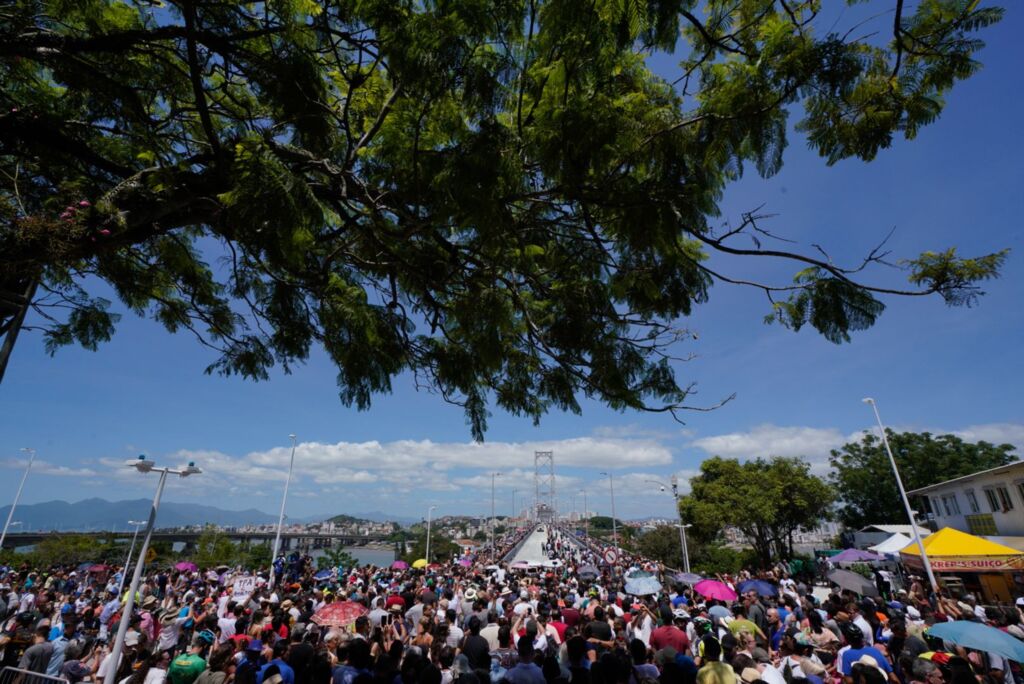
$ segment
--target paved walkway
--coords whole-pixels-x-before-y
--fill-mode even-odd
[[[540,532],[535,529],[512,558],[511,562],[523,561],[530,562],[541,562],[549,559],[541,546],[547,541],[547,536],[546,532]]]

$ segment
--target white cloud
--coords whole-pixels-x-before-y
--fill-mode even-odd
[[[803,426],[778,426],[770,424],[761,424],[745,432],[737,432],[697,439],[690,443],[710,454],[729,458],[748,459],[773,456],[800,457],[811,462],[816,471],[826,468],[829,452],[849,441],[851,437],[834,428],[818,428]]]
[[[483,475],[465,476],[464,470],[497,470],[508,473],[496,486],[512,487],[514,481],[532,477],[533,451],[555,451],[557,468],[585,467],[590,468],[621,469],[669,464],[673,460],[670,450],[656,440],[582,437],[562,440],[528,442],[450,443],[408,440],[389,442],[332,443],[304,442],[296,446],[294,472],[297,477],[322,485],[364,484],[382,482],[436,491],[455,491],[461,486],[479,486],[487,478]],[[191,482],[207,484],[224,480],[241,483],[276,482],[284,478],[291,454],[291,446],[280,446],[235,457],[215,450],[179,450],[160,460],[176,464],[195,461],[205,474]],[[133,470],[123,467],[123,461],[108,458],[100,460],[121,478],[134,476]],[[574,478],[557,475],[564,485],[573,486]],[[448,472],[459,468],[459,477],[450,477]]]
[[[89,477],[97,475],[97,472],[89,468],[73,468],[56,464],[43,460],[36,459],[33,463],[31,471],[32,475],[47,475],[65,477]],[[2,467],[13,469],[24,470],[28,464],[28,459],[8,459],[1,462]]]
[[[1016,423],[993,423],[989,424],[973,425],[952,433],[965,440],[974,442],[979,441],[986,441],[997,445],[1009,443],[1015,445],[1020,449],[1024,449],[1024,424]]]

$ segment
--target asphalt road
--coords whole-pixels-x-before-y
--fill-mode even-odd
[[[542,546],[547,540],[547,533],[534,530],[510,561],[515,562],[519,561],[534,562],[541,562],[549,559],[545,553]]]

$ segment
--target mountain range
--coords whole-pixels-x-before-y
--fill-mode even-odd
[[[13,518],[21,524],[10,529],[12,533],[21,530],[55,530],[66,531],[103,530],[129,530],[128,520],[147,520],[152,501],[145,499],[111,501],[99,498],[92,498],[72,503],[61,500],[19,505]],[[160,504],[156,527],[161,528],[209,524],[228,527],[256,524],[272,524],[277,522],[276,516],[255,509],[227,510],[207,505],[164,501]],[[373,511],[365,514],[355,514],[356,519],[376,522],[393,521],[406,524],[415,520]],[[312,523],[329,519],[334,513],[300,518],[288,518],[291,523]],[[10,505],[0,507],[0,520],[6,520]]]

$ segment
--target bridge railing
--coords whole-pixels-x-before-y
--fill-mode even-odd
[[[68,680],[62,678],[39,673],[28,670],[11,667],[5,667],[0,670],[0,684],[68,684]]]

